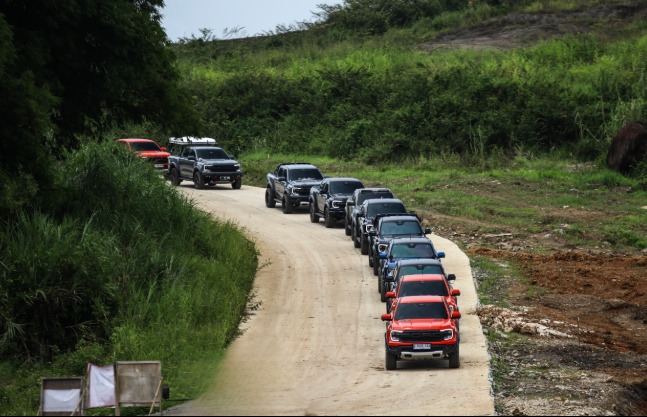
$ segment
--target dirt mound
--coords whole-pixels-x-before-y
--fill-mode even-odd
[[[499,18],[489,19],[478,25],[444,34],[435,39],[420,46],[424,50],[455,48],[485,49],[500,48],[511,48],[527,46],[536,42],[559,36],[571,34],[587,34],[603,29],[606,36],[610,36],[614,30],[619,30],[628,23],[642,21],[647,18],[647,4],[642,0],[625,1],[612,4],[602,4],[580,10],[567,11],[556,13],[515,13]]]

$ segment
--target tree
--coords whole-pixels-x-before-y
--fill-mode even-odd
[[[169,41],[160,23],[163,0],[70,0],[62,1],[40,0],[0,0],[0,90],[2,94],[1,157],[2,169],[14,174],[18,169],[32,171],[46,168],[35,166],[34,159],[45,158],[49,152],[59,156],[63,148],[74,149],[78,144],[77,136],[91,128],[100,130],[127,122],[149,120],[171,131],[194,132],[199,128],[198,118],[190,104],[188,94],[181,90],[173,53],[169,47]]]

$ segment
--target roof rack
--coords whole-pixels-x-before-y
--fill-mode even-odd
[[[199,145],[218,146],[217,140],[213,138],[203,137],[202,138],[198,137],[188,136],[183,137],[172,137],[168,140],[170,144],[181,145]]]

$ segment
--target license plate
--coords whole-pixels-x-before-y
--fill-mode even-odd
[[[230,177],[228,176],[221,176],[220,179],[222,181],[229,181],[230,179]]]
[[[431,344],[414,344],[413,347],[414,350],[422,350],[429,349],[431,348]]]
[[[164,165],[162,164],[154,164],[154,168],[164,168]]]

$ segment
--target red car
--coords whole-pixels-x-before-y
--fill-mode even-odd
[[[459,349],[460,337],[457,322],[461,318],[461,313],[457,311],[450,311],[444,297],[436,296],[409,296],[398,298],[393,307],[392,314],[382,314],[381,320],[388,322],[385,335],[385,370],[396,370],[398,360],[415,360],[448,359],[450,368],[460,368]]]
[[[398,285],[394,291],[386,293],[387,300],[386,305],[387,313],[390,312],[394,303],[397,298],[408,296],[443,296],[451,311],[459,311],[457,297],[461,294],[460,290],[452,288],[443,274],[420,274],[418,275],[405,275],[398,281]]]
[[[168,169],[168,158],[171,154],[167,152],[165,147],[160,147],[155,141],[148,139],[130,138],[132,139],[118,139],[118,141],[126,144],[130,150],[134,152],[141,157],[151,161],[155,170],[162,172],[166,172]]]

